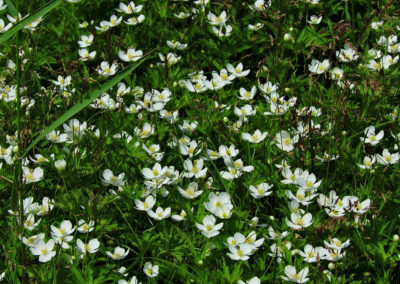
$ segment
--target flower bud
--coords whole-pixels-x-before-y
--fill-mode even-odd
[[[396,242],[398,242],[400,238],[399,239],[399,235],[395,234],[393,237],[393,241]]]
[[[226,124],[229,120],[227,117],[224,117],[223,120]]]
[[[55,161],[55,163],[54,164],[57,169],[57,170],[61,171],[65,170],[66,166],[66,161],[64,159],[60,160]]]
[[[328,265],[328,268],[331,270],[335,269],[335,264],[332,262],[331,261]]]
[[[347,131],[343,130],[342,133],[343,136],[346,136],[347,135]]]
[[[283,36],[284,41],[289,41],[293,39],[293,38],[290,33],[288,33],[284,34],[284,38]]]
[[[201,266],[202,265],[204,264],[202,260],[200,260],[196,263]]]

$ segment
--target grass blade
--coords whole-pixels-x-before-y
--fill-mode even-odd
[[[55,129],[73,116],[95,100],[95,99],[118,83],[126,77],[140,65],[146,58],[150,54],[155,51],[153,50],[146,54],[143,59],[121,71],[119,74],[107,82],[100,88],[93,91],[85,98],[80,102],[76,104],[72,107],[49,126],[30,144],[21,157],[25,157],[30,150],[43,138],[50,132]]]
[[[17,10],[15,6],[11,0],[5,0],[6,3],[11,16],[14,17],[16,17],[18,15]]]
[[[55,0],[42,7],[36,11],[31,15],[27,17],[14,26],[0,37],[0,43],[2,43],[9,39],[11,37],[26,26],[30,24],[34,21],[43,16],[57,6],[63,1],[61,0]]]

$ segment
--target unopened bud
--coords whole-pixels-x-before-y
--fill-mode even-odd
[[[288,33],[284,34],[284,38],[283,36],[284,41],[289,41],[293,39],[293,38],[290,33]]]

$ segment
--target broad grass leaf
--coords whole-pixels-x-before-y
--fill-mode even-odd
[[[0,37],[0,43],[4,43],[6,41],[19,31],[25,27],[46,14],[59,5],[62,1],[63,0],[55,0],[40,8],[31,15],[27,17],[14,26]],[[9,2],[8,0],[7,3]]]

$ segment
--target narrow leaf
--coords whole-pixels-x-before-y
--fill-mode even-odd
[[[55,0],[42,7],[36,11],[31,15],[27,17],[14,26],[0,37],[0,43],[2,43],[9,39],[11,37],[26,26],[43,16],[57,6],[63,1],[61,0]]]
[[[100,88],[93,91],[85,98],[80,102],[76,104],[72,107],[49,126],[36,138],[34,140],[25,151],[22,157],[25,157],[30,150],[43,138],[49,133],[61,125],[72,117],[77,113],[83,109],[101,95],[107,91],[126,77],[138,67],[146,58],[150,54],[155,50],[149,52],[145,55],[143,59],[119,72],[119,74],[107,82]]]
[[[6,3],[8,7],[8,9],[12,17],[17,17],[17,10],[15,6],[11,0],[5,0]]]

